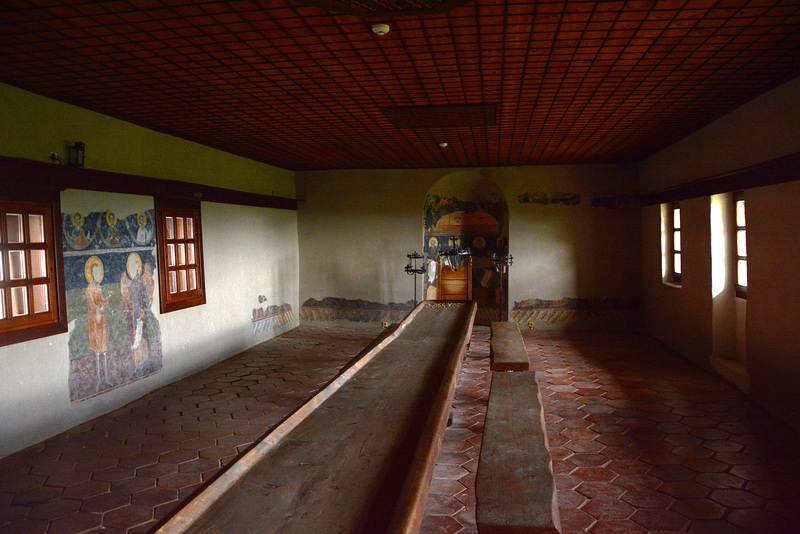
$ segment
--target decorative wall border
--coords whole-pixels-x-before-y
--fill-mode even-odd
[[[531,322],[534,329],[549,330],[573,329],[578,330],[606,329],[623,330],[638,330],[642,328],[641,298],[565,298],[557,300],[531,299],[515,302],[509,318],[524,327],[528,327]]]
[[[394,323],[402,321],[413,308],[413,302],[397,303],[392,302],[387,304],[376,302],[330,297],[326,297],[320,301],[312,298],[305,301],[301,306],[300,319],[311,321],[327,321],[344,320],[358,322],[387,322]]]

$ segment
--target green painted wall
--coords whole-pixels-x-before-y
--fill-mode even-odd
[[[294,173],[142,127],[104,115],[28,92],[0,82],[0,155],[39,161],[49,161],[51,151],[65,159],[67,146],[79,141],[86,143],[86,168],[157,178],[190,182],[254,193],[295,198]]]

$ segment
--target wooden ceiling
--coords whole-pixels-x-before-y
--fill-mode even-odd
[[[800,2],[751,0],[568,1],[492,0],[461,2],[445,13],[423,13],[398,0],[382,0],[378,16],[332,13],[338,4],[375,5],[367,0],[292,3],[280,0],[235,1],[141,0],[74,1],[10,0],[0,3],[0,80],[15,86],[286,169],[467,167],[639,161],[779,84],[800,75]],[[370,30],[377,21],[390,25],[389,33],[380,37]]]

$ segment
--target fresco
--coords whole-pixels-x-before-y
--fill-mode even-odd
[[[519,202],[523,204],[538,204],[543,205],[554,204],[562,204],[566,206],[577,206],[581,201],[581,194],[577,193],[569,193],[555,192],[549,194],[545,192],[525,192],[517,197]]]
[[[160,326],[152,311],[155,286],[155,232],[154,209],[120,217],[110,210],[86,214],[65,212],[62,217],[65,280],[70,327],[69,348],[70,366],[69,379],[70,399],[76,403],[161,371],[162,355]]]
[[[413,300],[402,303],[396,303],[392,302],[387,304],[362,300],[356,300],[331,297],[327,297],[320,301],[312,298],[302,303],[300,316],[301,320],[323,321],[345,320],[359,322],[384,322],[394,323],[402,321],[413,308]]]
[[[266,305],[267,297],[263,295],[258,295],[258,307],[254,308],[252,312],[252,323],[254,335],[258,335],[281,327],[294,321],[292,306],[286,302],[280,305]]]
[[[467,258],[472,257],[472,299],[478,303],[478,314],[476,320],[479,324],[487,324],[499,314],[499,303],[507,298],[507,280],[503,280],[502,291],[500,278],[491,261],[491,255],[508,255],[508,207],[502,192],[490,179],[466,177],[452,180],[445,179],[431,188],[424,204],[423,255],[426,272],[424,282],[423,299],[437,299],[437,278],[440,265],[456,270],[467,263]]]
[[[581,203],[582,195],[579,193],[567,193],[555,192],[551,193],[541,192],[525,192],[517,197],[519,203],[524,204],[553,205],[559,204],[567,206],[576,206]],[[604,195],[593,193],[590,202],[590,206],[596,208],[615,209],[619,207],[638,205],[640,199],[636,196],[624,194],[616,195]]]
[[[640,330],[642,325],[641,302],[639,298],[564,298],[559,300],[531,299],[515,302],[511,314],[511,320],[518,322],[521,328],[527,328],[530,322],[535,329],[548,330],[578,329],[583,330],[601,329],[608,330]]]

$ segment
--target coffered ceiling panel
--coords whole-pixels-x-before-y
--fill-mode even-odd
[[[111,0],[98,2],[39,0],[0,2],[0,81],[286,169],[459,167],[633,161],[644,158],[777,85],[800,75],[800,2],[751,0],[558,1],[390,2],[312,2],[259,1]],[[400,7],[381,16],[342,14],[341,5]],[[456,6],[443,13],[420,11],[418,4]],[[379,36],[371,30],[374,23],[387,23],[390,32]]]

